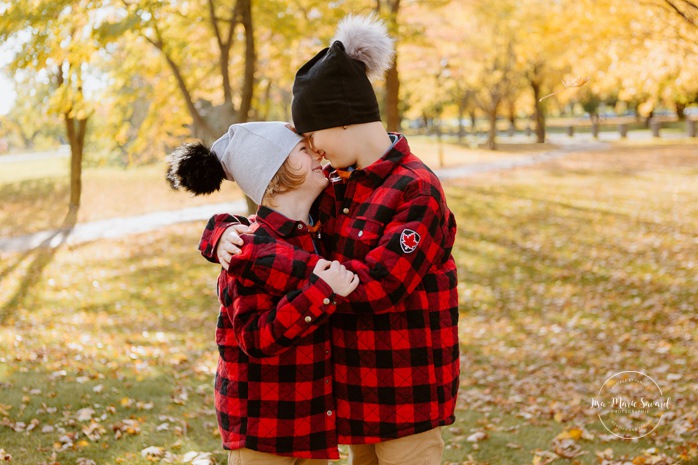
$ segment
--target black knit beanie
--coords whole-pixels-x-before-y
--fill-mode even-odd
[[[380,114],[377,100],[369,77],[381,77],[390,66],[394,55],[393,42],[382,23],[372,17],[348,16],[340,24],[331,45],[320,52],[298,70],[293,86],[292,117],[296,130],[301,134],[334,127],[380,121]]]

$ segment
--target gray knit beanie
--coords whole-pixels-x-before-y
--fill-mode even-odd
[[[215,142],[210,149],[200,142],[181,145],[167,157],[168,167],[167,178],[173,188],[183,188],[197,195],[209,194],[219,189],[223,179],[237,182],[245,194],[259,205],[271,180],[297,144],[304,139],[289,128],[285,122],[252,122],[232,125],[224,135]]]
[[[255,203],[260,204],[267,187],[274,176],[297,144],[302,140],[301,136],[290,130],[285,122],[253,122],[231,125],[228,131],[212,145],[211,152],[219,159],[228,180],[237,182],[245,194],[251,198]]]

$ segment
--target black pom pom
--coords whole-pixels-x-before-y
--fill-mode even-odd
[[[225,173],[220,162],[214,154],[200,142],[182,145],[166,158],[169,166],[167,180],[174,189],[182,188],[197,195],[210,194],[220,189],[221,182],[225,177]]]

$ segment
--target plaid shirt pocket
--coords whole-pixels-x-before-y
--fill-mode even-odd
[[[346,245],[350,247],[352,252],[351,257],[363,257],[376,247],[384,232],[385,225],[378,221],[365,217],[359,217],[349,221],[346,227],[345,234],[342,235],[342,239],[347,241]],[[339,250],[343,250],[340,246]]]

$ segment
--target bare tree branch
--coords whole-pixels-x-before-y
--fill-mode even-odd
[[[693,16],[688,14],[680,8],[675,2],[676,0],[665,0],[665,3],[669,5],[675,12],[687,22],[693,26],[698,28],[698,20]],[[698,10],[698,5],[694,4],[687,0],[678,0],[682,2],[691,8]]]

